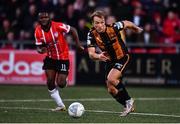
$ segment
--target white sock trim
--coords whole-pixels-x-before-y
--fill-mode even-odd
[[[63,102],[62,101],[61,96],[60,98],[59,92],[57,88],[56,88],[52,90],[48,90],[52,99],[54,100],[59,107],[63,107],[62,106],[64,107],[65,106]]]

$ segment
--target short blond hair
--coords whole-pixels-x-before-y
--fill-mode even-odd
[[[99,10],[94,12],[93,12],[91,16],[91,21],[93,22],[94,17],[96,16],[100,18],[105,18],[105,15],[103,11]]]

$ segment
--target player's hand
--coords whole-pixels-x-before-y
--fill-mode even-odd
[[[84,52],[84,47],[80,45],[77,46],[78,51],[83,52]]]
[[[101,52],[99,55],[99,60],[102,61],[106,62],[107,61],[111,59],[108,57],[106,52]]]
[[[140,33],[144,30],[142,28],[138,27],[136,29],[137,31],[135,32]]]
[[[38,53],[43,54],[47,52],[47,48],[45,47],[38,47],[37,49]]]

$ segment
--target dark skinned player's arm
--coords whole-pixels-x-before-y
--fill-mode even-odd
[[[77,31],[74,27],[71,26],[70,28],[70,32],[72,35],[74,40],[75,40],[77,48],[83,50],[84,50],[84,47],[80,44],[79,39],[79,37]]]

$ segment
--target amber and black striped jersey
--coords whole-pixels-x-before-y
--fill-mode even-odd
[[[122,22],[117,22],[111,25],[106,25],[106,31],[102,33],[98,33],[93,27],[89,32],[87,38],[87,47],[94,47],[98,46],[101,50],[106,52],[112,61],[118,60],[122,58],[124,55],[128,53],[127,46],[126,48],[125,43],[122,39],[122,37],[120,31],[122,31],[124,28],[124,23]]]

